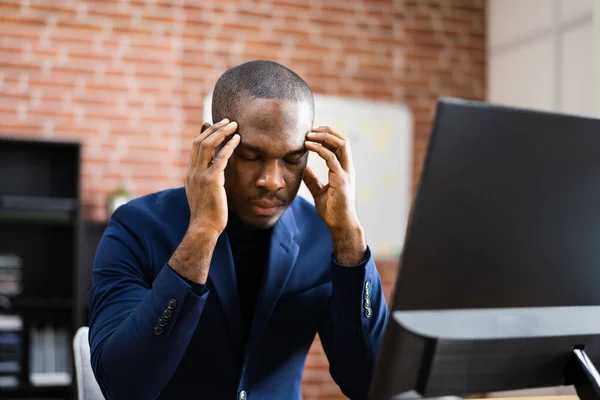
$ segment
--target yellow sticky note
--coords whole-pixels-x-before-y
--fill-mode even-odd
[[[384,151],[388,149],[389,148],[390,138],[389,136],[386,136],[378,133],[377,135],[373,137],[374,144],[375,150],[380,151]]]
[[[381,127],[379,131],[380,132],[382,136],[388,137],[392,135],[393,133],[394,128],[393,124],[389,121],[384,121],[381,125]]]
[[[392,187],[397,185],[399,181],[399,177],[397,171],[387,171],[383,174],[383,178],[382,180],[384,187]]]
[[[376,253],[379,256],[389,256],[393,254],[392,248],[389,243],[385,242],[381,243],[377,246]]]
[[[373,190],[372,186],[368,185],[365,185],[358,188],[358,197],[359,201],[366,203],[372,202],[373,198]]]
[[[374,128],[374,123],[370,121],[366,120],[362,120],[359,124],[359,133],[362,135],[366,135],[370,137],[372,137],[376,131]]]

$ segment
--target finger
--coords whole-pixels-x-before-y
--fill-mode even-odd
[[[330,133],[338,138],[343,140],[345,139],[344,135],[343,135],[335,130],[327,126],[318,126],[320,127],[315,127],[311,130],[314,132],[321,132]]]
[[[202,137],[199,134],[193,142],[189,160],[188,169],[189,170],[193,169],[196,165],[199,151],[199,149],[201,142],[200,138]]]
[[[352,152],[350,142],[348,138],[328,127],[320,127],[315,129],[306,136],[310,139],[321,143],[326,147],[335,152],[339,159],[343,169],[347,172],[352,172],[353,168]]]
[[[309,140],[320,144],[334,152],[340,161],[342,167],[345,171],[349,171],[349,167],[351,164],[351,159],[350,146],[348,140],[338,138],[340,137],[335,136],[329,132],[311,132],[306,136]]]
[[[314,142],[308,141],[304,145],[310,150],[317,153],[322,159],[324,159],[330,171],[339,175],[340,175],[344,172],[338,159],[334,153],[330,150],[323,146]]]
[[[235,134],[228,142],[220,151],[213,161],[212,166],[218,169],[224,170],[227,164],[229,159],[233,153],[235,149],[239,144],[241,139],[239,134]]]
[[[206,122],[202,124],[200,136],[199,134],[193,142],[191,151],[190,156],[188,168],[191,169],[196,166],[199,153],[200,146],[203,140],[212,132],[216,129],[227,124],[229,120],[225,119],[212,126]]]
[[[205,130],[204,130],[200,136],[200,140],[202,141],[222,127],[227,125],[230,121],[227,117],[219,122],[211,126],[210,126]]]
[[[314,131],[307,134],[307,138],[312,141],[319,143],[326,146],[329,149],[335,152],[336,151],[345,145],[345,141],[333,135],[328,132],[314,132]]]
[[[233,134],[237,129],[237,124],[234,120],[228,124],[220,128],[211,134],[206,139],[202,141],[199,151],[199,157],[198,161],[197,166],[207,167],[211,165],[216,148],[224,141],[226,137]]]
[[[307,165],[303,179],[303,180],[314,198],[323,188],[323,184],[319,180],[315,172]]]

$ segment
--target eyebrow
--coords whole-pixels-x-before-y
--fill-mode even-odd
[[[247,143],[248,142],[241,141],[238,147],[260,154],[265,154],[264,150],[261,149],[257,147]],[[294,156],[303,154],[307,151],[305,147],[302,147],[302,148],[295,150],[289,152],[284,155],[284,157]]]

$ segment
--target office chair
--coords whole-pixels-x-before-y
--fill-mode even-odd
[[[93,373],[91,366],[90,350],[88,338],[89,327],[83,326],[78,329],[73,340],[73,346],[75,366],[75,372],[77,384],[78,400],[104,400],[104,398]]]

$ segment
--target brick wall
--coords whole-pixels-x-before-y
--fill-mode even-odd
[[[484,0],[271,0],[267,1],[199,0],[95,0],[1,0],[0,5],[0,135],[79,139],[83,142],[82,186],[85,217],[105,219],[104,205],[107,194],[123,181],[135,196],[181,184],[191,144],[201,125],[203,97],[210,91],[219,75],[227,68],[251,59],[271,59],[285,64],[303,76],[315,92],[407,102],[414,113],[415,128],[414,153],[416,181],[425,150],[435,100],[440,94],[480,99],[484,97]],[[317,340],[309,356],[303,389],[306,399],[343,399],[327,372],[327,361]],[[398,265],[394,261],[378,263],[387,296],[390,292]]]

